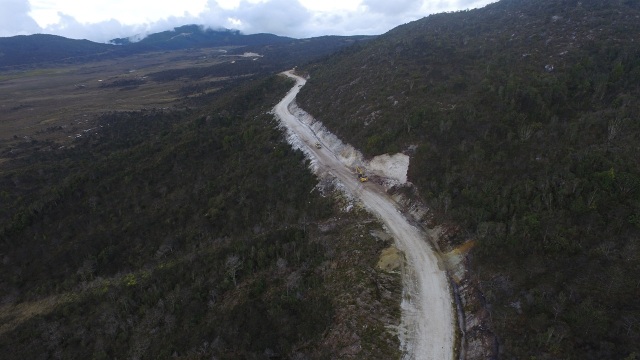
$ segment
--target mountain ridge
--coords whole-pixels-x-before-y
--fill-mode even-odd
[[[372,156],[403,151],[411,156],[409,178],[433,212],[432,224],[460,230],[449,235],[451,247],[473,240],[476,245],[468,257],[473,280],[485,294],[500,344],[500,356],[512,358],[564,358],[623,358],[640,353],[637,326],[640,310],[633,298],[639,288],[632,275],[640,269],[640,201],[639,124],[640,44],[640,5],[631,1],[521,1],[503,0],[480,9],[433,15],[396,28],[367,43],[344,49],[324,61],[303,67],[311,76],[298,97],[298,104],[343,139]]]
[[[0,70],[23,67],[49,65],[55,63],[71,63],[121,57],[148,52],[159,51],[167,51],[196,48],[219,47],[247,47],[255,49],[260,49],[266,46],[282,47],[288,45],[300,44],[306,41],[318,41],[326,51],[326,46],[322,45],[329,40],[333,40],[334,44],[329,46],[341,47],[340,43],[347,43],[349,39],[361,41],[373,38],[372,36],[327,36],[304,39],[297,39],[264,33],[246,35],[237,30],[225,29],[215,30],[198,25],[183,25],[167,31],[150,34],[138,41],[131,41],[127,38],[112,39],[108,44],[94,42],[87,40],[80,40],[70,39],[55,35],[42,34],[28,35],[0,38]]]

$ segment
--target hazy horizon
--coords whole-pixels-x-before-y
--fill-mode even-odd
[[[298,38],[304,38],[326,35],[378,35],[402,24],[436,13],[481,7],[496,1],[490,0],[400,0],[392,2],[385,0],[327,0],[320,2],[312,0],[185,0],[178,2],[164,2],[160,4],[147,0],[128,1],[122,0],[90,0],[80,3],[70,0],[3,0],[3,10],[0,14],[0,37],[41,33],[63,36],[74,39],[86,39],[98,42],[106,42],[115,38],[142,37],[148,34],[172,29],[181,25],[195,24],[214,29],[224,28],[238,30],[245,34],[267,33]]]

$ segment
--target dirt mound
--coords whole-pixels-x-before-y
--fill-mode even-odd
[[[396,248],[392,246],[383,250],[381,254],[380,258],[377,264],[377,268],[389,272],[399,271],[402,266],[404,261],[404,257],[402,253]]]

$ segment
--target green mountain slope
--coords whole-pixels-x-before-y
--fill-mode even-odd
[[[156,48],[161,50],[180,49],[198,47],[204,47],[260,45],[275,44],[289,42],[294,39],[270,34],[254,34],[246,35],[237,30],[233,30],[225,29],[215,30],[196,25],[184,25],[169,31],[151,34],[138,42],[127,44],[135,49],[151,49]]]
[[[40,34],[25,36],[23,35],[19,36],[0,38],[0,68],[12,66],[50,62],[76,62],[94,59],[98,56],[102,56],[112,51],[113,46],[105,44],[96,43],[86,40],[78,40],[68,39],[60,36]]]
[[[323,359],[357,354],[366,358],[398,358],[399,343],[384,327],[399,321],[400,276],[374,269],[381,250],[390,244],[370,235],[381,226],[362,211],[342,212],[346,204],[320,194],[302,154],[291,150],[268,112],[293,84],[281,78],[272,77],[238,83],[207,98],[198,110],[153,110],[104,114],[100,130],[77,139],[69,149],[33,141],[19,156],[0,166],[0,332],[0,358],[5,359],[61,358],[126,358],[239,359],[300,358]]]
[[[418,186],[422,198],[433,208],[438,222],[453,221],[463,228],[454,241],[479,240],[471,255],[472,267],[486,298],[505,358],[558,358],[585,359],[622,358],[640,353],[640,286],[635,276],[640,269],[640,100],[640,21],[640,5],[631,1],[502,1],[477,10],[435,15],[399,27],[366,44],[350,47],[324,61],[307,67],[311,77],[298,98],[301,105],[339,135],[371,156],[418,146],[412,155],[409,179]]]

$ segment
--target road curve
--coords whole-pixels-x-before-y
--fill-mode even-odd
[[[294,100],[300,89],[307,81],[289,71],[284,74],[296,80],[296,84],[279,104],[275,105],[274,112],[284,126],[299,139],[307,156],[316,162],[318,173],[333,176],[354,196],[360,199],[366,208],[380,219],[394,238],[397,246],[406,255],[407,265],[403,273],[402,325],[399,332],[404,354],[403,359],[423,359],[446,360],[454,358],[454,312],[449,284],[445,272],[439,268],[437,257],[427,242],[425,233],[411,224],[403,214],[397,209],[396,204],[386,193],[382,187],[374,183],[360,183],[353,171],[340,162],[337,156],[324,146],[319,149],[313,146],[318,140],[312,129],[296,118],[289,110],[289,106]]]

